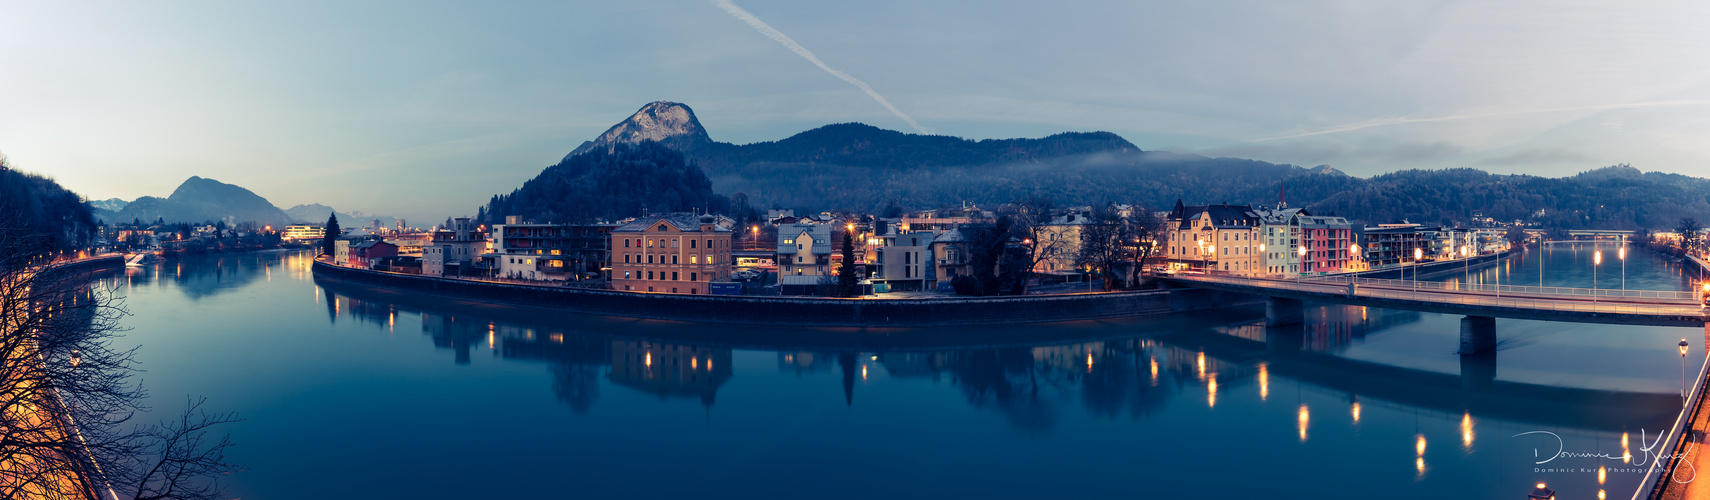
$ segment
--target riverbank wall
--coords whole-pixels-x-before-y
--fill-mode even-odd
[[[738,324],[897,327],[1038,323],[1150,316],[1262,303],[1258,296],[1194,289],[1003,297],[902,299],[854,299],[660,294],[490,282],[373,271],[332,265],[317,260],[312,267],[315,277],[347,283],[499,304],[550,308],[579,313],[638,318]]]
[[[90,273],[124,268],[125,262],[123,254],[106,254],[86,258],[57,263],[48,266],[41,271],[44,276],[71,275]]]

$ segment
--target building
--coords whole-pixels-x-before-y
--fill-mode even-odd
[[[1301,257],[1301,266],[1300,270],[1301,274],[1338,272],[1350,269],[1350,260],[1358,257],[1350,255],[1354,248],[1354,239],[1351,222],[1342,217],[1328,216],[1301,215],[1295,218],[1299,225],[1302,245],[1306,251]]]
[[[1250,206],[1225,204],[1200,206],[1184,206],[1179,199],[1173,210],[1168,214],[1166,256],[1171,269],[1194,269],[1245,276],[1256,276],[1265,274],[1259,240],[1261,221],[1259,216]]]
[[[285,227],[282,233],[281,238],[286,241],[299,242],[310,242],[323,239],[325,235],[325,227],[315,224],[303,224],[299,225],[292,225]]]
[[[611,230],[612,268],[610,283],[614,290],[697,294],[706,293],[709,282],[728,282],[732,264],[730,257],[731,230],[717,226],[713,217],[688,214],[643,217]]]
[[[490,248],[486,237],[473,222],[470,218],[456,218],[450,229],[443,229],[434,233],[431,242],[422,248],[422,274],[433,276],[456,276],[480,274],[476,268],[475,263]]]
[[[348,266],[367,269],[371,267],[385,257],[398,257],[398,246],[376,239],[367,239],[350,243],[347,252]]]
[[[1046,224],[1039,226],[1037,248],[1040,257],[1032,272],[1043,274],[1078,274],[1084,228],[1093,222],[1089,209],[1071,211],[1053,218]]]
[[[831,275],[833,270],[832,257],[835,252],[832,242],[832,225],[807,222],[797,222],[778,226],[777,231],[777,248],[776,261],[780,275],[815,276]]]
[[[972,275],[974,270],[970,267],[971,245],[970,234],[959,227],[937,232],[928,247],[928,253],[935,269],[932,273],[938,283],[931,288],[937,289],[948,283],[956,277]]]
[[[491,233],[499,277],[546,280],[564,280],[575,281],[601,278],[610,267],[611,232],[619,226],[611,223],[591,224],[546,224],[528,223],[515,216],[509,216],[505,224],[493,226]]]
[[[932,245],[938,234],[934,231],[901,231],[899,226],[885,225],[887,231],[868,238],[868,251],[872,258],[872,265],[867,274],[873,285],[884,285],[887,289],[895,291],[911,291],[931,289],[937,281],[933,260]]]
[[[1261,218],[1262,257],[1265,274],[1280,276],[1297,276],[1301,271],[1301,257],[1300,253],[1301,229],[1300,217],[1312,215],[1303,208],[1279,208],[1254,210]]]
[[[1439,227],[1428,227],[1417,224],[1382,224],[1376,227],[1366,227],[1363,231],[1365,242],[1362,246],[1367,264],[1374,269],[1415,261],[1416,250],[1425,257],[1433,257],[1432,243],[1440,229]]]

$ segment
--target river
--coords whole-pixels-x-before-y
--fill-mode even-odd
[[[103,277],[125,295],[127,342],[137,344],[152,407],[170,413],[188,396],[207,396],[211,407],[247,418],[227,428],[238,445],[230,454],[248,469],[229,478],[232,495],[250,499],[341,498],[925,498],[938,497],[1035,498],[1519,498],[1544,481],[1566,498],[1628,497],[1650,461],[1640,443],[1670,425],[1680,405],[1681,370],[1698,371],[1705,333],[1699,329],[1497,320],[1497,355],[1469,360],[1458,356],[1459,316],[1344,306],[1310,305],[1304,327],[1265,328],[1262,308],[1248,307],[1156,318],[1034,325],[909,329],[719,325],[574,315],[371,289],[313,278],[308,253],[280,251],[191,257]],[[1549,286],[1591,286],[1589,250],[1558,247],[1446,278],[1537,284],[1540,257]],[[1689,272],[1652,254],[1637,251],[1626,258],[1626,288],[1685,290]],[[1612,289],[1621,275],[1606,250],[1597,285]],[[1674,349],[1684,336],[1696,354],[1683,359]]]

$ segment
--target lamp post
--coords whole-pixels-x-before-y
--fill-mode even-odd
[[[1678,345],[1679,352],[1681,355],[1682,379],[1681,394],[1683,398],[1683,404],[1684,406],[1686,384],[1685,356],[1688,350],[1689,345],[1686,339],[1682,338]]]
[[[1621,262],[1622,275],[1621,282],[1621,288],[1624,292],[1625,288],[1625,247],[1624,245],[1618,249],[1618,256]]]
[[[1268,254],[1265,253],[1267,248],[1266,243],[1260,243],[1259,247],[1261,254],[1263,260],[1268,264]],[[1267,264],[1267,275],[1269,271],[1269,266]]]
[[[751,232],[753,236],[751,239],[750,249],[752,250],[757,249],[758,237],[758,225],[753,225],[751,228]]]
[[[1423,254],[1423,248],[1415,248],[1414,275],[1414,288],[1417,289],[1419,284],[1419,267]]]
[[[1468,284],[1470,284],[1470,267],[1469,248],[1466,244],[1461,247],[1461,256],[1463,261],[1464,275],[1464,281]]]
[[[1600,267],[1601,261],[1601,251],[1597,249],[1594,253],[1594,277],[1593,298],[1594,306],[1597,302],[1598,293],[1597,276],[1598,267]]]
[[[1363,261],[1363,256],[1360,255],[1360,248],[1358,244],[1350,244],[1350,252],[1348,260],[1348,266],[1353,268],[1353,263],[1354,259],[1358,258]]]
[[[1217,248],[1214,244],[1208,246],[1208,251],[1210,255],[1215,256],[1217,250],[1215,249]]]
[[[1299,263],[1298,263],[1300,275],[1304,276],[1306,271],[1305,264],[1306,263],[1305,258],[1308,251],[1304,245],[1304,240],[1298,249]]]

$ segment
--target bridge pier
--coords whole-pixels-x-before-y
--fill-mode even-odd
[[[1304,323],[1304,304],[1301,300],[1271,297],[1266,299],[1266,326],[1279,326],[1299,324]]]
[[[1495,322],[1493,317],[1475,316],[1467,316],[1461,319],[1461,343],[1459,353],[1463,356],[1474,356],[1494,353],[1496,346]]]

